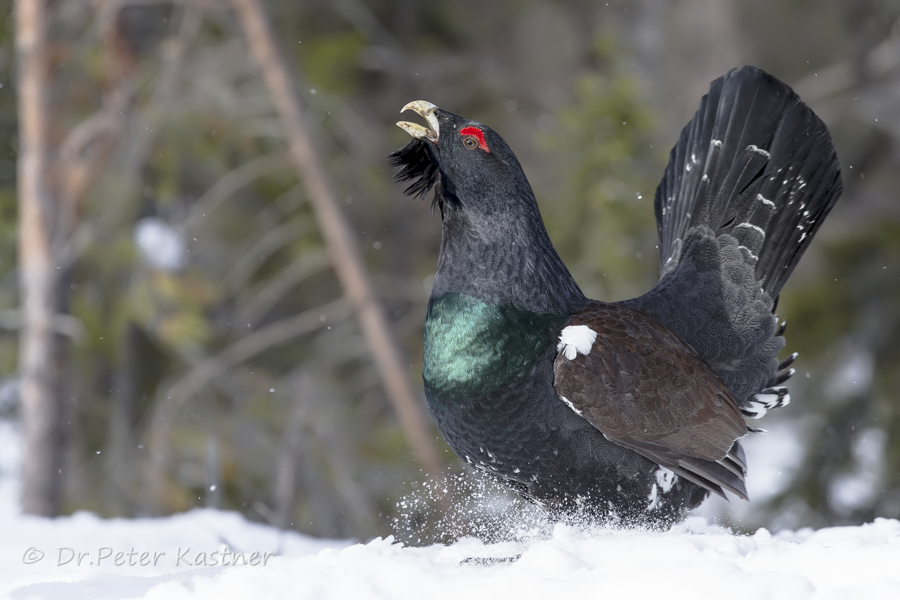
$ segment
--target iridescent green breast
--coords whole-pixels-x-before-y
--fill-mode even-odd
[[[478,299],[462,294],[448,294],[430,301],[426,320],[423,369],[424,380],[429,394],[436,394],[445,399],[482,395],[494,389],[506,386],[511,380],[528,375],[550,345],[555,343],[555,336],[565,323],[565,317],[539,315],[507,306],[490,305]]]

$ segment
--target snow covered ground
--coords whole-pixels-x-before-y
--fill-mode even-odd
[[[299,598],[534,598],[563,597],[784,599],[900,598],[900,521],[880,520],[865,526],[770,533],[763,529],[750,536],[739,536],[698,516],[666,533],[597,529],[590,532],[560,525],[543,534],[490,545],[471,537],[447,546],[407,547],[389,538],[362,543],[316,539],[248,522],[237,514],[203,509],[162,519],[101,519],[86,512],[53,520],[21,516],[16,510],[17,483],[8,468],[12,461],[4,460],[0,472],[0,595],[5,598],[79,599],[134,598],[162,599]],[[470,557],[508,557],[520,554],[519,561],[488,566],[461,562]],[[9,439],[10,430],[4,428],[0,437]]]

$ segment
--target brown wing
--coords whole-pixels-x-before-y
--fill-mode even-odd
[[[626,447],[723,497],[722,487],[746,499],[744,456],[736,440],[748,432],[736,402],[722,381],[692,349],[669,330],[642,312],[599,302],[591,302],[583,311],[570,317],[567,326],[587,325],[597,335],[587,354],[573,350],[559,353],[554,364],[556,391],[607,438]]]

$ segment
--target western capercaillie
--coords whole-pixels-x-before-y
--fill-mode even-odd
[[[612,303],[586,299],[556,252],[545,230],[534,194],[514,153],[493,129],[419,100],[406,105],[428,124],[397,123],[415,139],[390,156],[400,181],[411,181],[405,193],[423,198],[431,189],[443,222],[440,255],[426,318],[423,375],[429,408],[448,443],[463,460],[514,488],[520,494],[562,517],[576,512],[633,524],[670,524],[701,503],[710,493],[747,496],[744,481],[748,465],[739,440],[753,430],[744,422],[789,402],[785,383],[796,353],[779,362],[785,328],[773,313],[780,290],[842,191],[840,168],[827,128],[790,88],[759,69],[744,66],[715,81],[673,149],[654,202],[660,242],[661,279],[647,294],[631,300]]]

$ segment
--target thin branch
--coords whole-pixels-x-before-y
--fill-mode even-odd
[[[269,230],[263,235],[239,258],[235,261],[233,266],[223,278],[223,284],[230,292],[234,293],[243,287],[259,266],[261,257],[267,257],[279,248],[300,236],[304,231],[306,224],[302,219],[294,219]]]
[[[106,2],[113,3],[116,8],[121,8],[135,6],[177,5],[184,5],[189,4],[200,7],[205,10],[210,10],[215,9],[222,10],[224,5],[218,0],[97,0],[102,4]]]
[[[183,7],[180,21],[177,33],[162,44],[161,51],[162,65],[151,96],[144,110],[139,113],[133,123],[134,127],[129,146],[125,149],[122,171],[126,189],[131,189],[140,178],[140,170],[144,164],[155,136],[156,123],[169,115],[169,107],[184,66],[185,57],[192,42],[199,32],[202,22],[202,7],[192,2],[186,2]]]
[[[259,322],[275,305],[288,292],[309,276],[328,267],[329,263],[327,255],[319,250],[302,256],[283,269],[275,276],[267,280],[261,289],[255,290],[250,301],[243,308],[233,322],[233,331],[237,331],[242,326]]]
[[[80,208],[88,191],[103,169],[117,139],[121,139],[131,116],[131,110],[136,90],[135,78],[129,75],[123,75],[110,93],[104,95],[102,108],[72,129],[60,145],[60,163],[64,170],[65,183],[62,188],[62,207],[59,228],[60,247],[56,250],[61,260],[71,264],[77,259],[77,254],[70,256],[71,251],[79,248],[79,240],[72,237],[90,231],[78,228]]]
[[[188,216],[182,226],[186,232],[196,225],[200,220],[215,210],[240,188],[245,186],[257,179],[275,172],[289,165],[288,154],[282,151],[278,151],[254,158],[242,164],[229,172],[218,180],[194,203]]]
[[[328,322],[348,317],[351,305],[345,300],[341,299],[324,306],[306,311],[298,315],[270,325],[244,337],[213,356],[199,362],[157,397],[145,434],[151,466],[149,473],[149,496],[158,498],[162,496],[168,484],[168,478],[166,468],[168,460],[168,446],[174,414],[189,398],[236,365],[274,346],[281,344],[325,326]],[[153,502],[149,502],[147,506],[153,506]]]
[[[262,328],[242,338],[215,355],[200,362],[168,388],[155,410],[156,416],[171,416],[189,397],[222,373],[232,367],[274,346],[279,345],[323,327],[328,323],[344,318],[350,314],[350,306],[346,300],[341,299],[324,306],[312,309]],[[167,419],[153,418],[154,423]]]
[[[52,332],[69,337],[77,341],[83,340],[86,335],[86,330],[81,320],[72,315],[64,313],[56,313],[51,316],[49,327]],[[0,310],[0,328],[11,330],[20,330],[23,326],[23,322],[22,311],[15,309],[8,310]]]
[[[358,0],[336,0],[333,4],[333,9],[344,16],[350,24],[366,37],[368,41],[387,45],[398,50],[403,50],[403,46],[388,28],[383,25],[367,6]]]

